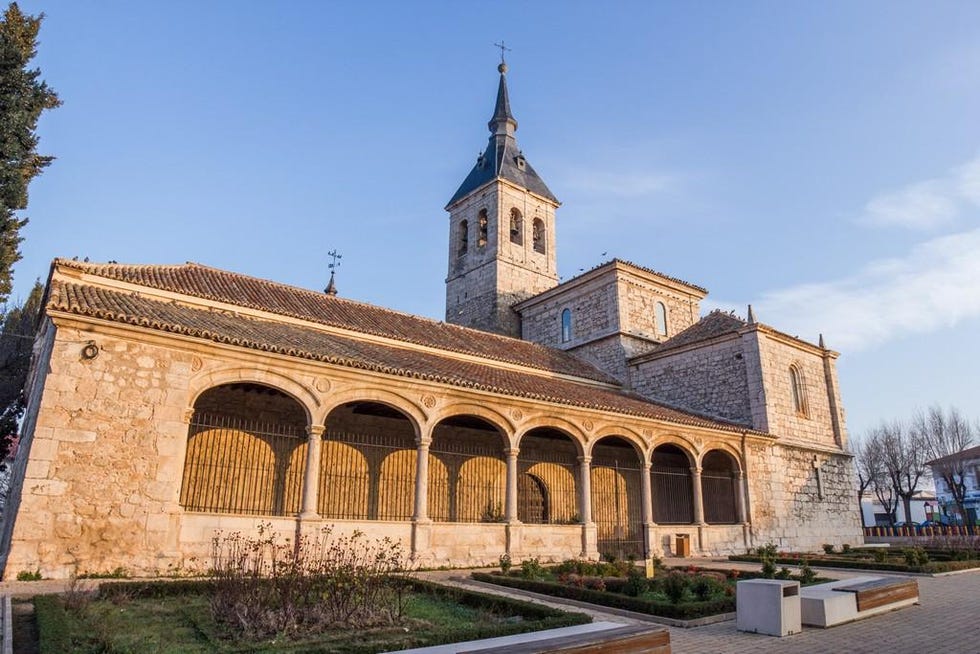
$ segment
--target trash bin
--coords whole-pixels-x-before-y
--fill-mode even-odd
[[[689,557],[691,552],[690,545],[690,534],[676,534],[675,543],[675,556],[680,557]]]
[[[798,581],[760,579],[737,581],[736,600],[736,625],[738,630],[782,637],[801,632],[801,609],[800,586]]]

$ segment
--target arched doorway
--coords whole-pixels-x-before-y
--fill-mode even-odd
[[[274,516],[293,515],[300,511],[307,445],[307,416],[305,410],[295,399],[272,387],[251,383],[234,383],[208,389],[196,399],[189,428],[180,499],[181,506],[190,511]]]
[[[518,516],[523,522],[545,524],[575,524],[581,522],[581,512],[578,504],[577,473],[579,451],[569,436],[556,429],[543,427],[530,430],[521,438],[518,459]],[[525,477],[532,479],[535,483],[519,483]],[[543,503],[541,511],[536,508],[539,502]]]
[[[644,540],[642,528],[641,467],[640,455],[632,444],[620,437],[607,437],[600,440],[592,449],[591,475],[592,515],[597,528],[597,548],[601,554],[622,559],[630,557],[643,558]]]
[[[738,466],[736,460],[729,454],[720,450],[712,450],[705,454],[702,460],[702,468],[701,479],[705,522],[712,524],[735,524],[739,522],[737,500]]]
[[[691,476],[691,462],[684,450],[673,444],[664,444],[655,448],[651,462],[651,486],[653,497],[653,512],[654,522],[660,524],[690,524],[694,521],[693,498],[693,488]]]

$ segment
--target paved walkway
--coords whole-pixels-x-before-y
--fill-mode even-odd
[[[920,593],[920,604],[879,616],[827,629],[804,627],[803,633],[783,638],[738,632],[733,620],[692,628],[666,627],[671,633],[671,648],[674,653],[747,654],[777,653],[784,654],[918,654],[923,653],[980,654],[980,570],[938,577],[917,576]],[[584,611],[577,607],[562,606],[559,602],[540,602],[561,608],[588,613],[596,620],[629,624],[649,624],[649,622],[595,610]],[[691,559],[668,559],[667,565],[690,565],[758,570],[758,565]],[[442,581],[465,578],[465,571],[445,571],[425,575]],[[820,569],[820,576],[844,578],[869,574],[865,571],[828,571]],[[521,596],[507,588],[502,594]],[[496,592],[481,586],[480,592]]]

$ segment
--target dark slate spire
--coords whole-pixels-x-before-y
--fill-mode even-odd
[[[491,134],[487,148],[478,158],[476,164],[449,202],[447,208],[477,189],[495,179],[505,179],[555,203],[559,202],[527,161],[518,146],[514,135],[517,128],[517,122],[511,112],[505,75],[508,69],[504,62],[497,67],[500,75],[494,113],[488,125]]]
[[[517,122],[510,110],[509,98],[506,81],[507,64],[501,63],[498,67],[500,75],[494,113],[488,125],[489,129],[492,134],[506,134],[512,136],[517,128]]]

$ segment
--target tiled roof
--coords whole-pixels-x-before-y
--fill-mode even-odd
[[[740,433],[746,431],[746,427],[706,418],[660,405],[629,393],[543,375],[457,359],[450,355],[369,341],[350,336],[328,333],[312,327],[247,317],[218,310],[209,311],[97,286],[52,279],[49,289],[47,309],[137,326],[151,330],[185,335],[230,345],[404,377],[415,378],[506,395],[649,418]]]
[[[748,324],[743,320],[735,316],[720,310],[714,310],[696,323],[659,345],[653,352],[657,353],[712,339],[727,334],[736,332]]]
[[[927,462],[927,465],[941,465],[955,461],[975,459],[980,459],[980,446],[976,446],[971,448],[966,449],[961,452],[938,458]]]
[[[612,266],[619,264],[631,267],[663,278],[667,280],[682,284],[706,294],[708,290],[698,285],[686,281],[657,271],[644,266],[639,265],[627,260],[615,258],[599,264],[591,269],[562,282],[563,285],[603,268]]]
[[[55,264],[106,278],[319,323],[331,326],[492,360],[517,364],[550,372],[618,385],[617,381],[591,365],[563,351],[516,339],[440,322],[375,306],[192,263],[177,265],[141,265],[89,263],[71,260],[56,260]]]

